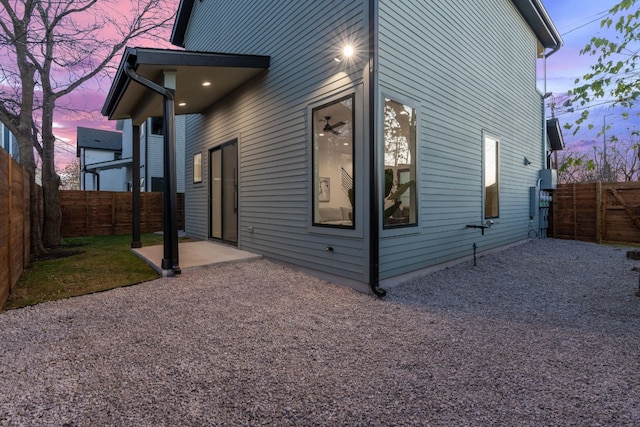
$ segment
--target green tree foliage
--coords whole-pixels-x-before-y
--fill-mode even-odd
[[[637,6],[638,0],[622,0],[609,10],[607,17],[601,21],[601,29],[615,29],[615,36],[610,39],[602,36],[593,37],[590,41],[581,51],[581,55],[589,55],[598,58],[587,74],[575,81],[576,86],[569,94],[573,97],[567,104],[569,111],[583,110],[574,127],[574,134],[579,130],[580,126],[589,119],[589,108],[598,105],[620,106],[631,111],[623,112],[624,118],[629,117],[635,104],[640,96],[640,78],[638,67],[638,61],[640,53],[640,7]]]

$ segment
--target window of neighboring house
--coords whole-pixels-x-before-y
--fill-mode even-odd
[[[164,181],[163,177],[152,177],[151,180],[151,191],[154,192],[163,192],[164,190]]]
[[[384,114],[384,194],[383,202],[384,222],[385,228],[394,226],[417,225],[416,167],[416,109],[385,97]]]
[[[193,159],[193,183],[198,183],[202,182],[202,171],[201,167],[202,163],[202,152],[194,154]]]
[[[317,225],[350,228],[354,228],[355,220],[355,193],[356,189],[354,177],[354,107],[355,95],[352,94],[312,110],[313,160],[313,224]]]
[[[163,135],[163,117],[152,117],[150,121],[150,133],[156,135]]]
[[[499,218],[499,140],[485,134],[484,139],[484,219]]]

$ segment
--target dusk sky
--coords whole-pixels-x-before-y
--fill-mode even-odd
[[[575,79],[582,76],[595,61],[596,57],[580,56],[579,52],[594,35],[601,33],[600,22],[610,8],[618,2],[617,0],[542,0],[548,12],[564,40],[564,47],[549,58],[547,66],[547,91],[552,92],[557,99],[561,99],[566,92],[573,87]],[[65,164],[76,156],[76,130],[78,126],[98,128],[108,130],[115,130],[115,122],[108,121],[99,113],[112,81],[93,81],[66,98],[61,99],[63,103],[68,103],[84,110],[85,114],[58,112],[55,118],[56,134],[60,140],[56,154],[56,164]],[[640,120],[636,118],[624,120],[612,111],[600,109],[591,111],[592,122],[598,126],[602,126],[603,117],[618,130],[636,126],[640,128]],[[585,126],[577,135],[573,136],[571,131],[565,131],[565,140],[569,145],[594,138],[598,130],[587,131]],[[572,117],[566,114],[559,114],[561,121],[573,121]],[[170,47],[168,40],[170,36],[169,31],[164,37],[163,47]]]
[[[615,31],[602,29],[600,23],[607,13],[620,0],[542,0],[564,41],[564,45],[561,50],[549,58],[547,66],[547,91],[552,92],[558,100],[566,99],[566,92],[574,86],[575,79],[582,77],[597,60],[596,56],[581,56],[579,52],[589,41],[593,36],[604,36],[611,39]],[[615,134],[623,140],[628,133],[628,129],[640,129],[640,118],[631,116],[626,120],[621,116],[620,112],[606,107],[590,108],[589,122],[596,126],[591,131],[584,124],[575,136],[571,130],[563,130],[565,141],[569,147],[590,147],[605,123],[612,126],[611,134]],[[561,112],[557,115],[562,123],[571,123],[577,118],[578,114],[569,114]]]

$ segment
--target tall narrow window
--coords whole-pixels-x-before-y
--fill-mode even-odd
[[[388,227],[417,224],[416,169],[416,112],[413,108],[385,97],[384,118],[384,197],[383,202],[384,226]]]
[[[355,193],[356,189],[354,175],[354,96],[353,94],[312,110],[313,152],[313,225],[318,225],[353,228],[355,223]]]
[[[199,153],[195,153],[193,156],[193,183],[198,183],[202,182],[202,154],[200,151]]]
[[[484,218],[499,218],[499,141],[489,136],[485,135],[484,140]]]

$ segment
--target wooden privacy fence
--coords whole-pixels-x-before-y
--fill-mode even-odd
[[[88,191],[63,190],[59,192],[62,214],[61,237],[77,237],[99,235],[107,235],[128,234],[132,233],[132,192]],[[154,232],[163,230],[163,193],[157,192],[144,192],[140,194],[141,198],[140,224],[142,232]],[[184,193],[178,193],[178,229],[184,229]]]
[[[550,228],[552,236],[561,239],[569,239],[603,243],[640,244],[640,182],[619,183],[560,184],[553,194],[552,211],[550,217]]]
[[[30,179],[27,171],[15,161],[11,157],[5,150],[0,149],[0,310],[6,301],[11,290],[28,264],[30,257]]]

